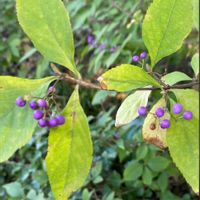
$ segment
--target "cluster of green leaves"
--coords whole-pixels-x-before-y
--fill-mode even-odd
[[[76,88],[64,111],[68,121],[65,127],[56,129],[50,132],[49,143],[49,151],[46,162],[51,186],[56,199],[62,199],[68,196],[82,185],[88,173],[91,164],[92,156],[92,148],[87,121],[79,102],[78,92]],[[73,38],[68,15],[63,5],[60,1],[56,0],[50,2],[30,1],[17,0],[17,6],[18,18],[24,30],[31,39],[38,50],[49,60],[64,66],[73,72],[75,76],[80,76],[76,68],[74,58],[74,49]],[[151,46],[152,37],[148,30],[146,26],[146,34],[143,30],[143,38],[150,53],[152,64],[153,65],[162,58],[176,51],[182,43],[185,36],[189,33],[191,28],[190,1],[185,2],[179,12],[180,16],[176,16],[176,10],[181,6],[175,1],[171,2],[165,5],[159,1],[155,1],[150,8],[145,20],[152,17],[158,20],[158,11],[153,14],[152,13],[157,6],[165,9],[166,7],[171,11],[169,16],[163,16],[162,21],[151,26],[155,27],[156,33],[163,34],[162,38],[156,37],[159,41],[153,41],[158,45],[153,48]],[[100,79],[102,86],[111,89],[124,92],[141,87],[148,87],[149,85],[157,87],[161,87],[159,83],[155,80],[142,69],[128,65],[123,65],[105,73]],[[120,175],[124,178],[119,183],[126,182],[126,187],[131,189],[131,185],[130,181],[138,182],[133,189],[141,187],[141,178],[143,181],[144,185],[151,185],[151,180],[159,175],[153,172],[155,171],[159,172],[169,167],[169,161],[162,158],[154,161],[162,161],[162,166],[154,166],[157,162],[147,162],[144,167],[140,162],[141,158],[132,162],[127,162],[127,167]],[[192,185],[195,191],[198,184],[192,172],[193,167],[187,173],[183,167],[180,159],[183,153],[172,150],[173,158],[177,165],[185,176],[188,182]],[[92,10],[85,5],[80,5],[77,9],[77,13],[83,9],[86,17],[79,19],[76,25],[80,28],[91,13],[95,11],[103,2],[97,0]],[[184,31],[175,39],[166,37],[174,31],[174,24],[180,17],[184,18],[190,17],[182,23],[186,24]],[[97,49],[92,55],[102,55],[98,57],[94,56],[95,61],[92,66],[96,73],[101,63],[100,61],[105,55],[109,59],[105,52],[101,53]],[[118,58],[121,51],[130,40],[131,36],[118,50],[112,59],[102,64],[108,67]],[[146,105],[149,94],[148,92],[139,102],[132,107],[135,110],[129,118],[130,121],[138,116],[135,116],[136,106],[141,105]],[[42,96],[45,92],[48,85],[54,78],[49,78],[51,81],[43,80],[39,80],[45,83],[45,87],[40,91]],[[193,60],[192,65],[196,75],[198,74],[197,67],[197,54]],[[92,182],[97,184],[102,182],[102,179],[97,172],[93,172],[97,174]],[[115,193],[108,191],[109,195],[105,194],[104,199],[114,199]],[[84,189],[81,197],[88,198],[93,194]],[[23,83],[22,88],[26,85],[28,89],[25,92],[30,94],[32,85]],[[15,87],[11,84],[8,88],[8,95],[11,94]],[[17,141],[14,151],[21,146],[25,142]],[[196,166],[196,148],[191,152],[195,155],[192,163]],[[167,42],[172,39],[176,40],[171,48],[168,48],[169,42]],[[3,161],[11,155],[4,152],[2,158]],[[189,11],[187,16],[182,15],[188,5]],[[189,149],[185,152],[186,158],[190,161]],[[175,149],[178,146],[172,141],[171,149]],[[1,136],[10,135],[10,130],[4,132]],[[165,79],[166,83],[173,85],[175,82],[168,82],[169,77]],[[162,27],[168,20],[170,22],[168,27]],[[173,198],[172,194],[168,192],[166,198]],[[190,79],[182,75],[181,81]],[[4,78],[12,79],[11,83],[15,80],[10,77],[2,77],[2,82]],[[27,130],[32,134],[32,129],[28,125]],[[76,2],[69,4],[72,10],[76,8],[72,7]],[[12,119],[10,114],[6,119],[11,122]],[[134,23],[130,23],[129,26],[135,29]],[[121,36],[116,39],[116,44],[121,40]],[[17,97],[17,92],[12,95],[13,99]],[[185,141],[180,138],[177,139],[184,142],[180,145],[185,145]],[[11,105],[5,108],[5,111],[11,109]],[[15,83],[25,82],[28,80],[20,80]],[[136,167],[138,169],[137,173],[132,173]],[[87,46],[86,48],[85,53],[90,52]],[[3,90],[7,89],[3,84],[1,85]],[[130,113],[122,109],[123,114]],[[100,40],[105,32],[99,35]],[[19,116],[19,120],[23,120],[23,116]],[[131,180],[126,178],[131,174]],[[129,49],[127,57],[131,55]],[[197,118],[197,113],[195,113],[195,122]],[[22,138],[27,142],[29,138]],[[2,101],[5,101],[1,92]],[[53,16],[49,11],[50,9],[54,14]],[[111,28],[116,29],[117,24]],[[117,14],[115,7],[113,12]],[[116,173],[114,177],[120,177]],[[30,124],[35,127],[37,124]],[[96,64],[97,59],[100,64]],[[194,111],[194,106],[190,110]],[[58,150],[58,146],[63,147]],[[166,48],[171,51],[165,51]],[[122,122],[122,125],[128,122]],[[191,165],[188,161],[188,167]],[[126,20],[123,24],[127,24]],[[134,76],[130,76],[133,72]],[[191,98],[192,94],[187,98]],[[109,37],[104,38],[109,40]],[[33,81],[34,85],[37,82]],[[174,134],[174,129],[171,129]],[[177,27],[181,25],[178,23]],[[144,195],[144,192],[140,194]]]

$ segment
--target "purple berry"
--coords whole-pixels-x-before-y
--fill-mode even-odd
[[[58,126],[58,120],[56,118],[52,118],[48,120],[48,127],[51,128]]]
[[[165,112],[163,108],[157,108],[155,113],[158,118],[160,118],[164,116]]]
[[[43,128],[47,126],[47,121],[45,119],[41,119],[38,121],[38,125],[42,128]]]
[[[58,116],[56,116],[57,122],[58,120],[58,125],[62,125],[65,124],[65,117],[60,115]]]
[[[106,46],[105,44],[100,44],[99,47],[100,52],[101,51],[105,50]]]
[[[49,94],[56,92],[56,88],[54,86],[51,86],[50,88],[49,86],[48,93]]]
[[[146,52],[142,52],[140,55],[140,59],[145,59],[147,57],[147,53]]]
[[[136,55],[132,57],[132,61],[134,62],[138,62],[140,60],[139,56]]]
[[[165,119],[161,121],[160,126],[162,129],[168,129],[170,126],[170,121],[167,119]]]
[[[43,118],[44,114],[41,110],[38,110],[34,111],[33,115],[34,119],[39,120]]]
[[[38,106],[41,108],[46,108],[47,107],[47,103],[46,100],[42,99],[41,99],[39,100],[38,101]]]
[[[87,38],[87,42],[89,45],[93,45],[94,43],[94,37],[92,35],[88,35]]]
[[[173,106],[173,110],[174,114],[180,114],[183,110],[183,106],[180,104],[178,103]]]
[[[114,53],[116,51],[116,47],[111,47],[109,50],[110,53]]]
[[[16,100],[16,105],[19,107],[24,107],[26,105],[26,101],[22,98],[24,97],[18,97]]]
[[[193,113],[191,111],[187,111],[183,113],[183,118],[186,120],[191,120],[193,117]]]
[[[29,107],[33,110],[34,110],[38,109],[38,105],[37,102],[33,101],[32,100],[29,104]]]
[[[143,116],[142,117],[146,116],[147,112],[147,111],[146,107],[142,106],[138,109],[138,112],[139,116]]]

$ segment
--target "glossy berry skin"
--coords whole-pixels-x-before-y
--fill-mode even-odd
[[[140,55],[140,59],[145,59],[147,57],[147,53],[146,52],[142,52]]]
[[[183,110],[183,106],[180,104],[175,104],[173,107],[173,113],[176,114],[180,114]]]
[[[132,57],[132,61],[134,62],[138,62],[140,60],[139,56],[136,55]]]
[[[43,118],[44,114],[41,110],[38,110],[34,111],[33,115],[34,119],[39,120]]]
[[[187,111],[183,113],[183,118],[186,120],[191,120],[193,117],[193,113],[191,111]]]
[[[59,125],[58,122],[58,120],[56,118],[52,118],[48,120],[48,127],[51,128],[55,127]]]
[[[29,107],[33,110],[34,110],[38,109],[38,105],[37,102],[33,101],[32,100],[29,104]]]
[[[51,86],[50,88],[49,86],[48,93],[49,94],[56,92],[56,88],[54,86]]]
[[[16,105],[19,107],[24,107],[26,105],[26,101],[21,97],[18,97],[16,100]]]
[[[162,129],[168,129],[170,126],[170,121],[167,119],[165,119],[161,121],[160,126]]]
[[[90,45],[94,44],[94,37],[92,35],[88,35],[87,39],[87,43]]]
[[[56,116],[57,122],[58,120],[58,125],[62,125],[65,124],[65,117],[60,115],[58,116]]]
[[[155,113],[158,118],[160,118],[164,116],[165,112],[163,108],[157,108]]]
[[[46,100],[42,99],[41,99],[39,100],[38,101],[38,106],[41,108],[46,108],[47,107],[47,103]]]
[[[146,107],[142,106],[138,109],[138,112],[139,116],[143,117],[146,116],[147,112],[147,111]]]
[[[38,125],[42,128],[43,128],[47,126],[47,121],[45,119],[41,119],[38,121]]]

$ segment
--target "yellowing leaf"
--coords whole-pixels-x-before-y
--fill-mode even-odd
[[[47,91],[48,85],[56,78],[50,77],[42,79],[31,80],[7,76],[1,76],[0,79],[0,139],[0,163],[10,158],[15,151],[19,148],[26,144],[30,139],[33,133],[37,123],[32,116],[33,112],[27,104],[24,108],[20,108],[15,105],[15,101],[18,96],[30,95],[38,97],[43,97]]]
[[[145,17],[143,25],[142,34],[144,42],[149,52],[151,59],[151,63],[152,67],[160,60],[165,57],[177,51],[182,45],[183,41],[187,36],[190,32],[192,28],[192,0],[154,0],[150,6]]]
[[[87,119],[81,106],[79,100],[78,90],[76,89],[71,96],[66,107],[63,112],[66,119],[65,125],[52,129],[49,136],[49,144],[47,158],[46,156],[47,172],[49,177],[50,183],[54,196],[56,200],[66,200],[71,194],[73,192],[80,188],[83,184],[88,175],[91,166],[93,149],[92,148],[92,143],[88,124]]]
[[[139,107],[142,106],[146,106],[148,102],[149,95],[151,94],[151,91],[147,90],[148,91],[137,91],[134,93],[128,96],[123,102],[117,112],[115,126],[118,127],[129,123],[135,119],[139,116],[138,111]]]
[[[50,61],[55,62],[66,67],[71,70],[74,74],[78,75],[78,72],[75,66],[74,59],[74,47],[73,36],[70,22],[67,10],[65,9],[64,5],[61,0],[17,0],[17,14],[19,22],[25,32],[30,38],[34,44],[37,49]]]
[[[170,116],[168,112],[165,112],[165,115],[161,118],[160,119],[155,117],[153,114],[154,112],[155,114],[156,109],[160,107],[162,108],[166,108],[166,103],[164,98],[161,98],[153,107],[150,111],[145,120],[144,123],[142,131],[144,140],[148,142],[149,143],[153,144],[158,147],[162,149],[167,147],[166,138],[166,129],[162,129],[160,126],[160,122],[164,119],[170,119]]]
[[[193,111],[193,119],[189,121],[182,119],[175,120],[171,116],[171,126],[168,130],[167,135],[167,143],[169,148],[170,154],[173,160],[178,168],[192,188],[196,193],[199,192],[199,93],[191,89],[185,90],[172,90],[176,96],[178,102],[182,104],[185,111]]]
[[[157,87],[160,87],[160,85],[157,81],[141,68],[139,67],[128,64],[124,64],[117,67],[111,69],[106,72],[100,77],[99,76],[98,80],[100,83],[102,88],[109,90],[115,90],[119,92],[123,92],[128,91],[142,87],[148,86],[149,85]]]

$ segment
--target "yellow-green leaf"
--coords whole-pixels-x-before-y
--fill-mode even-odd
[[[92,155],[93,151],[89,128],[88,124],[87,119],[82,108],[80,104],[79,99],[78,89],[76,89],[71,96],[66,107],[63,112],[66,119],[66,124],[57,128],[52,129],[49,136],[49,142],[48,153],[46,158],[47,172],[49,177],[50,183],[54,196],[56,200],[66,200],[71,194],[73,192],[80,188],[83,184],[88,175],[91,166],[92,160]]]
[[[37,122],[33,119],[32,114],[33,113],[27,104],[24,108],[20,108],[15,105],[15,101],[18,96],[30,95],[38,97],[43,97],[47,91],[47,88],[51,81],[55,79],[54,77],[50,77],[42,79],[31,80],[8,76],[1,76],[0,79],[0,138],[0,163],[10,158],[15,151],[27,143],[31,137],[37,124]]]
[[[124,64],[117,67],[111,69],[106,72],[100,77],[99,76],[98,80],[100,83],[102,88],[109,90],[115,90],[119,92],[123,92],[128,91],[142,87],[148,86],[149,85],[157,87],[160,87],[160,85],[157,81],[141,68],[133,65],[128,64]]]
[[[149,96],[151,93],[151,91],[149,90],[145,91],[137,91],[134,93],[128,96],[123,102],[117,112],[115,126],[118,127],[129,123],[135,119],[139,116],[138,112],[138,108],[141,106],[147,106]]]
[[[190,32],[192,28],[192,0],[154,0],[150,6],[145,17],[143,25],[142,33],[144,42],[149,52],[151,59],[151,63],[152,67],[160,60],[165,57],[177,51],[182,45],[183,41],[187,36]]]
[[[161,120],[170,118],[170,116],[168,112],[165,112],[165,115],[161,118],[160,119],[155,117],[153,114],[154,112],[155,114],[156,109],[160,107],[162,108],[166,108],[166,103],[164,98],[161,98],[153,107],[150,111],[146,118],[144,122],[142,131],[144,140],[159,147],[160,148],[165,148],[167,147],[166,138],[166,129],[162,129],[160,126],[160,124]]]
[[[64,6],[63,2],[60,0],[17,0],[17,14],[19,22],[25,32],[30,38],[34,44],[37,49],[50,61],[57,63],[66,67],[76,74],[78,74],[74,61],[74,47],[73,36],[69,16],[67,11]]]
[[[199,31],[199,0],[193,0],[193,18],[194,24],[198,31]]]
[[[171,117],[171,126],[168,130],[167,135],[167,143],[169,148],[170,154],[173,160],[178,168],[195,192],[199,192],[199,93],[194,90],[189,89],[185,90],[172,90],[176,96],[178,103],[182,104],[185,111],[193,111],[193,119],[189,121],[182,119],[175,120],[174,117]]]

